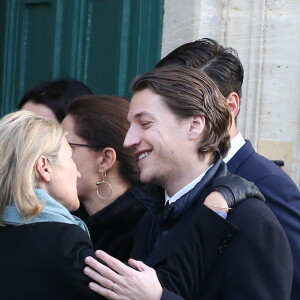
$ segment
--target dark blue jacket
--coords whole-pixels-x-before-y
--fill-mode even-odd
[[[249,140],[246,140],[246,144],[240,149],[228,163],[227,166],[230,172],[240,176],[254,183],[259,189],[265,197],[267,206],[269,206],[280,222],[288,238],[293,255],[294,273],[291,300],[300,300],[300,191],[288,175],[280,168],[272,162],[264,157],[256,153]]]

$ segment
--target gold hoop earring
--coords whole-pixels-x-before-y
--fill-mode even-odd
[[[112,192],[112,187],[110,183],[106,181],[106,171],[102,172],[102,179],[101,181],[97,181],[96,184],[98,186],[102,184],[104,184],[108,186],[109,190],[108,195],[106,197],[101,195],[100,194],[98,189],[98,187],[96,192],[98,197],[102,199],[107,199],[111,196]]]

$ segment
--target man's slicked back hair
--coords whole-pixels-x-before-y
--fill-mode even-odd
[[[204,38],[180,46],[171,52],[157,63],[156,68],[171,65],[180,65],[187,66],[198,69],[206,73],[214,81],[225,98],[227,98],[231,92],[236,92],[241,99],[242,95],[242,88],[244,73],[243,67],[236,50],[232,48],[220,45],[217,41],[208,38]]]
[[[226,155],[229,148],[229,139],[228,128],[231,121],[231,115],[229,111],[225,97],[220,92],[217,86],[209,76],[203,72],[190,67],[174,65],[170,66],[160,67],[136,77],[131,85],[131,91],[134,93],[145,89],[149,89],[161,96],[163,101],[178,118],[183,119],[190,117],[194,115],[199,115],[205,117],[205,133],[198,145],[198,154],[203,157],[205,153],[210,152],[214,153],[218,149],[223,157]]]

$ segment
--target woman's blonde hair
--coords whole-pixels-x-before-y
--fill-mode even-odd
[[[54,163],[58,155],[62,139],[65,134],[63,127],[53,120],[41,117],[31,112],[25,111],[17,111],[4,116],[0,121],[0,215],[5,205],[13,201],[18,211],[23,218],[28,218],[38,215],[44,207],[43,203],[37,199],[34,190],[36,187],[38,176],[35,166],[39,158],[43,155],[47,158],[50,163]]]

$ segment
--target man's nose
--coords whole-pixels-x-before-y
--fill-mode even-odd
[[[140,143],[141,140],[138,134],[137,130],[136,130],[131,126],[128,130],[123,143],[124,148],[129,148],[134,146]]]

